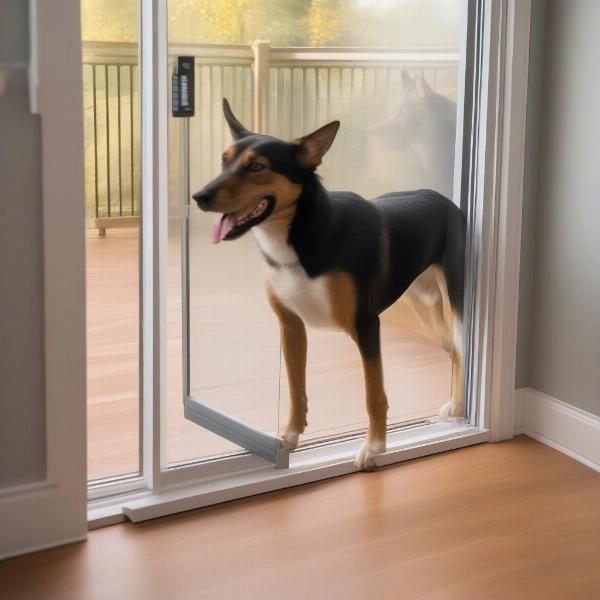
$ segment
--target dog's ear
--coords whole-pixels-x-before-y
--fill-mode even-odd
[[[415,78],[413,76],[407,68],[401,68],[401,79],[404,91],[408,90],[413,86],[415,82]]]
[[[292,143],[296,146],[296,156],[301,166],[305,168],[314,168],[321,164],[321,160],[332,144],[340,126],[340,121],[334,121],[303,137],[296,140]]]
[[[423,74],[421,74],[418,79],[419,83],[422,93],[423,96],[426,97],[433,95],[433,91]]]
[[[252,135],[252,133],[244,127],[241,123],[235,116],[232,111],[228,101],[226,98],[223,98],[223,112],[233,138],[237,140],[247,136]]]

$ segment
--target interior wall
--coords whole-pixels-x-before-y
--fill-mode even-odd
[[[529,376],[531,345],[531,330],[533,287],[535,260],[536,215],[540,161],[541,134],[544,79],[543,75],[544,67],[546,0],[532,0],[527,108],[526,122],[525,163],[523,189],[523,213],[522,218],[519,307],[518,312],[518,334],[516,364],[516,388],[529,386]]]
[[[516,386],[526,385],[596,415],[600,415],[600,151],[600,79],[597,74],[600,61],[600,38],[597,33],[600,20],[600,3],[595,0],[545,0],[546,17],[536,24],[545,28],[543,91],[536,105],[542,116],[539,151],[528,154],[525,181],[526,212],[536,208],[535,218],[525,217],[534,224],[535,234],[532,238],[524,234],[524,268],[521,279],[532,283],[530,291],[526,282],[521,289],[521,302],[527,307],[521,312],[520,359]],[[534,244],[532,268],[527,266],[527,258],[531,256]],[[529,178],[534,179],[538,173],[537,190]],[[536,128],[535,121],[528,123],[528,129]],[[525,333],[530,322],[529,338]]]
[[[0,487],[38,480],[45,476],[43,315],[42,226],[40,136],[40,119],[29,113],[27,73],[28,49],[28,3],[22,0],[0,0],[0,39],[0,415]]]

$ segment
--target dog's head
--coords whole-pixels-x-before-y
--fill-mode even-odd
[[[222,155],[222,173],[192,196],[202,211],[222,213],[222,217],[214,224],[212,232],[213,244],[223,240],[232,240],[241,236],[253,227],[269,219],[288,218],[294,213],[296,203],[306,182],[315,177],[314,172],[333,142],[339,127],[339,121],[334,121],[299,139],[289,142],[265,135],[256,134],[246,129],[234,115],[227,100],[223,99],[224,115],[230,129],[234,142]]]
[[[446,123],[455,124],[456,116],[456,104],[444,96],[434,91],[429,85],[423,74],[414,76],[406,69],[402,69],[402,77],[403,91],[400,97],[399,105],[396,114],[366,129],[368,134],[392,142],[396,149],[407,148],[416,143],[435,142],[440,135],[444,135],[447,131]]]

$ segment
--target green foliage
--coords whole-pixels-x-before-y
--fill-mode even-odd
[[[82,40],[89,41],[134,42],[138,39],[139,20],[138,0],[81,0],[82,30]]]
[[[388,46],[417,48],[428,47],[457,47],[462,0],[168,0],[170,43],[250,43],[256,39],[268,39],[276,46],[323,46],[332,45],[355,46]],[[138,0],[81,0],[83,39],[90,41],[134,42],[138,37]]]
[[[348,1],[338,0],[311,0],[308,15],[308,38],[311,46],[323,46],[328,45],[339,40],[346,28],[348,19],[350,15],[350,7]]]
[[[276,45],[287,45],[301,42],[303,37],[302,24],[309,3],[304,0],[180,0],[169,2],[169,32],[171,41],[183,43],[249,43],[256,39],[269,39]]]

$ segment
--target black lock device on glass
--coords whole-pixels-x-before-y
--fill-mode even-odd
[[[194,101],[195,73],[194,66],[195,58],[190,56],[178,56],[177,73],[172,74],[172,115],[175,117],[190,117],[194,116],[195,105]]]

